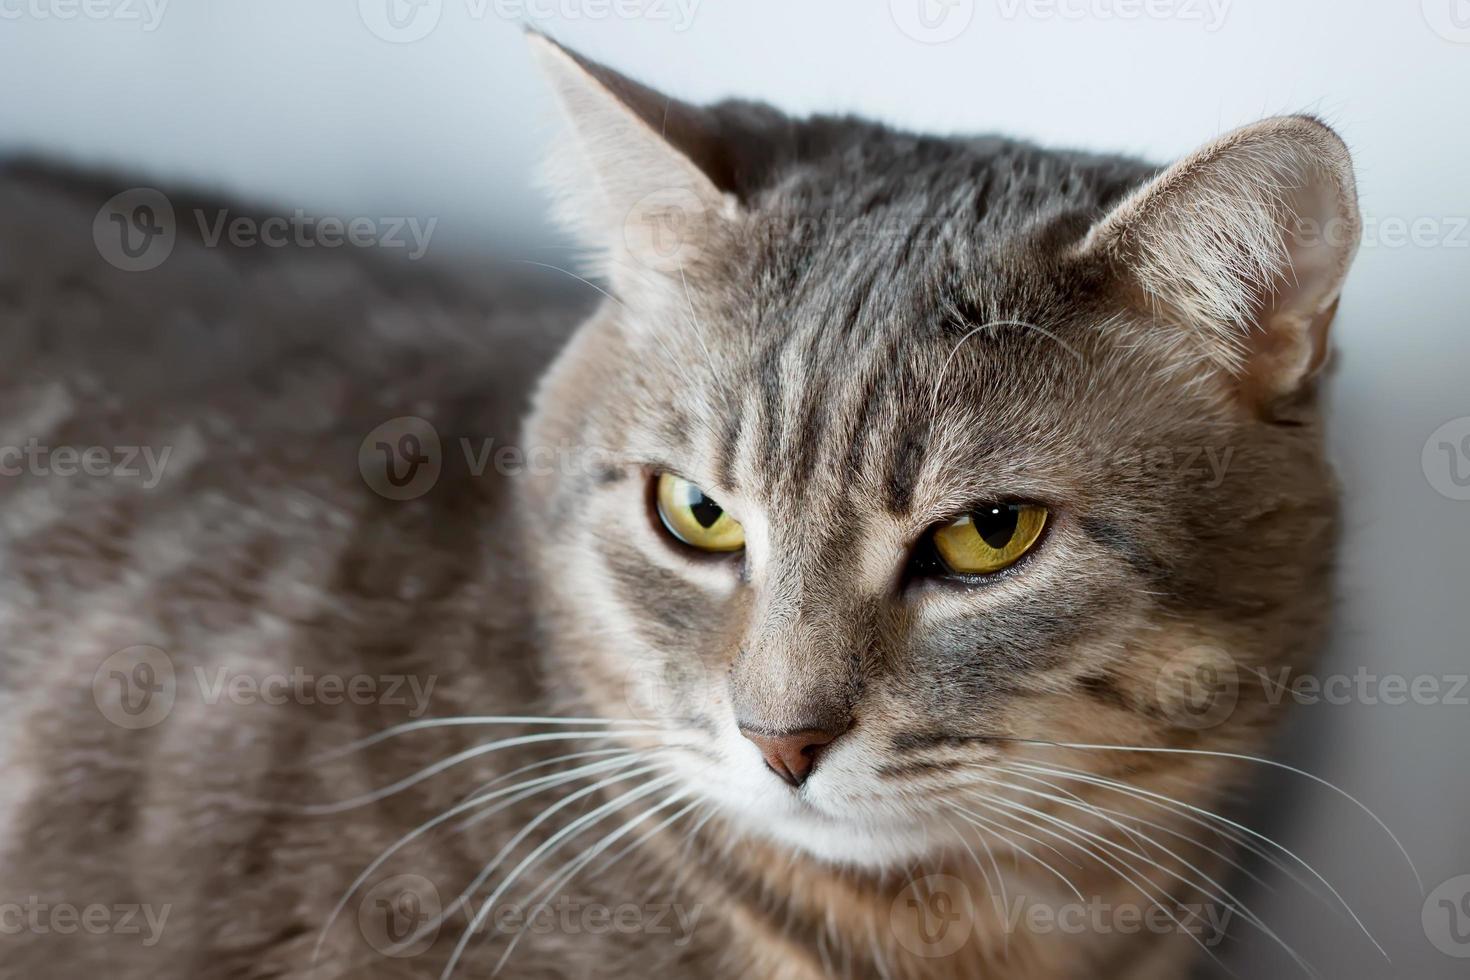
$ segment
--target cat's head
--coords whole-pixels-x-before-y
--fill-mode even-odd
[[[1102,773],[1198,766],[1193,757],[1146,758],[1053,743],[1236,750],[1256,744],[1273,711],[1259,677],[1305,655],[1320,630],[1333,540],[1333,484],[1322,455],[1314,379],[1328,352],[1327,330],[1359,233],[1353,179],[1342,141],[1313,118],[1276,118],[1231,133],[1165,171],[1118,158],[1051,152],[1006,140],[924,138],[849,119],[792,120],[757,104],[689,107],[536,38],[571,125],[553,163],[562,212],[590,248],[609,296],[547,376],[526,439],[584,464],[552,467],[522,486],[530,557],[539,573],[550,668],[576,708],[664,727],[681,787],[718,802],[736,825],[834,861],[885,866],[943,842],[989,788],[1062,766]]]

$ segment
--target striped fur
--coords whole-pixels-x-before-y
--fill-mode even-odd
[[[1201,899],[1194,869],[1220,878],[1222,855],[1178,839],[1130,882],[1070,841],[1013,820],[1021,804],[1128,847],[1116,825],[1012,777],[1004,789],[980,782],[998,766],[1067,767],[1212,808],[1246,777],[1228,758],[1058,748],[1037,742],[1258,752],[1280,713],[1252,677],[1309,659],[1324,629],[1335,528],[1334,484],[1323,456],[1314,349],[1293,360],[1267,342],[1288,310],[1295,344],[1319,345],[1347,260],[1298,306],[1257,259],[1272,225],[1253,223],[1240,261],[1192,251],[1170,201],[1255,189],[1281,169],[1228,170],[1231,145],[1287,151],[1339,146],[1315,121],[1269,122],[1179,170],[1001,140],[918,137],[853,119],[792,120],[755,104],[686,107],[556,49],[544,51],[577,130],[567,201],[611,295],[595,309],[346,253],[210,251],[186,235],[157,273],[129,276],[100,264],[89,240],[91,216],[115,188],[14,171],[0,187],[12,228],[0,236],[6,438],[70,445],[171,444],[178,456],[156,488],[109,480],[0,480],[5,507],[0,878],[7,893],[62,901],[170,905],[173,918],[153,947],[125,935],[8,937],[0,976],[238,977],[435,976],[449,962],[462,919],[409,958],[374,949],[352,906],[323,934],[329,911],[359,871],[393,843],[497,777],[580,749],[654,752],[663,767],[599,789],[517,840],[557,795],[526,799],[459,833],[427,833],[379,869],[424,876],[447,900],[504,847],[508,868],[596,805],[643,786],[664,789],[528,868],[513,902],[626,817],[680,791],[703,806],[635,844],[630,856],[555,889],[585,906],[663,903],[698,914],[685,939],[652,928],[527,932],[504,976],[1178,977],[1199,951],[1187,936],[1089,929],[1064,935],[1010,927],[981,846],[994,847],[1007,896],[1054,907],[1070,894],[1036,859],[1061,864],[1084,897],[1110,907]],[[316,754],[411,719],[396,705],[214,703],[186,683],[168,720],[140,732],[108,725],[92,699],[93,674],[107,654],[140,643],[166,649],[179,670],[435,677],[431,715],[554,715],[645,722],[658,732],[520,746],[458,766],[371,807],[310,817],[292,808],[364,794],[489,740],[473,726],[427,727],[324,762]],[[425,416],[452,450],[463,439],[572,451],[553,466],[479,474],[454,450],[432,491],[406,503],[375,495],[357,470],[361,439],[386,417]],[[1008,572],[970,584],[912,576],[909,558],[926,529],[986,499],[1043,501],[1053,514],[1042,544]],[[741,520],[749,543],[738,558],[710,559],[673,546],[650,515],[650,479],[664,469],[696,481]],[[754,719],[775,729],[850,721],[798,793],[766,771],[735,722]],[[700,239],[673,264],[650,260],[624,218],[668,186],[699,206]],[[911,915],[916,880],[960,882],[966,941],[938,956]],[[1176,678],[1225,655],[1241,680],[1233,711],[1199,725]],[[1197,839],[1191,825],[1085,780],[1065,782],[1079,805],[1107,805]],[[467,947],[456,976],[488,976],[513,935],[497,930]],[[1313,157],[1338,210],[1355,221],[1345,156]],[[1261,357],[1270,361],[1270,384],[1248,385]],[[979,831],[956,806],[999,823]],[[545,731],[519,722],[493,736]]]

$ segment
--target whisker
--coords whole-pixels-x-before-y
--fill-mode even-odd
[[[1425,893],[1422,879],[1407,850],[1400,840],[1380,817],[1355,796],[1329,780],[1297,767],[1271,759],[1243,754],[1216,750],[1195,750],[1178,748],[1053,742],[1044,740],[1004,738],[1009,741],[1081,750],[1102,750],[1185,755],[1221,758],[1249,762],[1283,770],[1308,779],[1333,791],[1351,802],[1377,824],[1396,846],[1410,868],[1422,897]]]
[[[1030,821],[1024,821],[1028,826],[1054,837],[1070,846],[1077,847],[1134,887],[1156,908],[1160,910],[1217,963],[1219,958],[1196,936],[1189,932],[1171,911],[1157,900],[1145,885],[1117,867],[1103,855],[1081,841],[1037,825]],[[991,796],[987,798],[995,803],[1030,811],[1040,816],[1046,816],[1038,811]],[[1052,821],[1073,831],[1080,829],[1063,821]],[[1136,874],[1143,874],[1124,860],[1123,864]],[[997,808],[977,799],[980,805],[993,810]],[[1172,900],[1166,891],[1155,884],[1156,889]],[[1086,900],[1078,893],[1079,900],[1085,904]],[[1010,813],[1012,819],[1022,819]]]
[[[537,769],[580,758],[620,755],[630,758],[643,758],[652,756],[649,751],[638,751],[625,748],[609,748],[562,755],[523,766],[488,781],[471,793],[466,794],[466,797],[475,796],[518,775]],[[472,817],[453,828],[451,833],[462,833],[474,824],[476,818]]]
[[[539,792],[609,768],[632,765],[641,760],[640,753],[627,753],[625,757],[587,765],[565,772],[551,774],[466,800],[420,825],[402,837],[379,855],[357,876],[336,904],[319,932],[313,951],[312,964],[316,963],[328,931],[357,890],[393,855],[417,838],[461,813],[500,797],[510,797],[491,809],[498,812]]]
[[[1183,807],[1210,820],[1218,821],[1271,845],[1300,865],[1328,890],[1369,940],[1387,960],[1387,954],[1351,907],[1332,884],[1312,866],[1289,849],[1264,835],[1228,818],[1180,800],[1124,783],[1075,771],[1070,773],[1053,770],[1041,770],[1053,775],[1061,775],[1102,786],[1139,798],[1152,797],[1176,806]]]
[[[967,821],[978,827],[988,827],[998,834],[1002,840],[1007,840],[1006,829],[983,817],[953,803],[947,804]],[[1081,892],[1066,876],[1037,855],[1025,849],[1016,849],[1051,872],[1072,890],[1080,902],[1085,902]],[[1021,831],[1009,828],[1011,833],[1061,854],[1054,847]]]
[[[538,903],[523,919],[523,925],[507,945],[492,972],[492,976],[498,975],[523,935],[527,924],[550,903],[550,895],[566,885],[584,867],[619,839],[631,831],[645,819],[688,795],[690,790],[684,789],[676,792],[653,807],[642,812],[602,838],[576,857],[566,862],[541,885],[525,897],[524,903],[529,905],[543,892],[547,892],[547,898]],[[655,833],[694,808],[700,802],[696,800],[655,826],[650,833]],[[626,847],[619,855],[626,852]]]
[[[1314,885],[1301,879],[1292,869],[1246,835],[1228,826],[1207,821],[1182,808],[1182,802],[1162,794],[1154,794],[1154,800],[1135,793],[1131,785],[1079,769],[1053,763],[1046,767],[1024,764],[1033,771],[1046,772],[1065,778],[1088,777],[1088,781],[1147,803],[1202,828],[1231,843],[1248,851],[1290,878],[1294,883],[1321,901],[1326,901]]]
[[[987,322],[971,329],[958,340],[945,360],[937,377],[931,397],[931,404],[937,404],[940,388],[953,359],[961,347],[972,337],[983,331],[1002,326],[1016,326],[1032,330],[1055,342],[1075,358],[1079,364],[1085,365],[1085,357],[1055,334],[1033,323],[1015,319],[1001,319]]]
[[[316,815],[334,814],[376,802],[403,791],[456,765],[493,752],[515,747],[549,741],[560,741],[587,738],[606,738],[613,734],[607,731],[586,731],[568,733],[558,732],[533,734],[495,741],[464,750],[378,790],[355,798],[330,804],[314,805],[304,808],[304,812]],[[627,734],[621,730],[616,734]]]
[[[986,882],[989,897],[993,906],[997,902],[996,910],[998,915],[1004,916],[1009,906],[1002,874],[983,833],[979,837],[990,859],[997,879],[993,884],[989,874],[968,841],[948,818],[944,817],[946,823],[962,844]],[[1002,953],[1008,953],[1009,945],[1009,929],[1002,929]],[[976,825],[977,830],[983,829]]]
[[[1315,973],[1292,947],[1271,929],[1226,887],[1173,850],[1153,841],[1165,853],[1219,891],[1215,894],[1150,857],[1071,822],[1017,802],[991,797],[1001,805],[1021,807],[1024,811],[1066,829],[1071,833],[1081,835],[1115,851],[1137,858],[1191,888],[1198,890],[1213,901],[1220,902],[1242,915],[1246,920],[1276,942],[1309,974]],[[991,780],[984,780],[993,785],[1028,793],[1071,806],[1077,806],[1056,795]]]
[[[1236,860],[1228,853],[1214,848],[1196,838],[1189,836],[1174,828],[1139,816],[1108,808],[1085,800],[1054,782],[1004,766],[994,767],[1006,773],[1050,788],[1077,802],[1073,805],[1082,807],[1101,816],[1118,818],[1135,822],[1170,835],[1201,849],[1221,859],[1268,891],[1275,891],[1275,887],[1250,871],[1248,867]],[[1110,823],[1132,836],[1135,832],[1116,820],[1108,819]],[[1023,791],[1023,787],[1014,787]]]
[[[322,762],[331,761],[366,748],[402,734],[420,730],[453,726],[480,726],[501,724],[528,725],[597,725],[620,726],[625,725],[647,727],[647,723],[630,719],[578,718],[527,716],[460,716],[454,717],[423,719],[396,725],[382,731],[312,757],[311,762]]]
[[[440,980],[449,980],[470,939],[479,931],[498,900],[526,868],[582,827],[600,819],[608,813],[661,788],[678,779],[677,773],[659,778],[619,796],[577,819],[555,833],[517,864],[483,902],[468,927],[464,930],[440,976]],[[582,793],[598,790],[609,783],[631,778],[653,770],[658,766],[649,766],[631,773],[622,773],[609,780],[602,781]],[[570,801],[570,797],[519,832],[512,843],[524,840],[526,833],[556,810]],[[491,867],[507,852],[503,849]],[[476,877],[481,884],[485,875]]]
[[[679,818],[692,811],[707,801],[696,799],[686,807],[680,810],[674,815],[661,822],[645,832],[604,860],[592,873],[594,877],[600,876],[619,860],[665,829]]]

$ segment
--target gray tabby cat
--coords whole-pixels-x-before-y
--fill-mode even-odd
[[[1336,527],[1316,381],[1360,223],[1344,144],[1312,117],[1279,117],[1232,132],[1170,168],[1001,140],[920,137],[849,118],[792,119],[756,103],[689,106],[533,38],[572,124],[552,170],[561,205],[609,291],[592,313],[515,287],[338,251],[207,248],[182,222],[173,254],[156,270],[126,273],[101,262],[91,234],[99,203],[117,191],[15,166],[0,186],[0,327],[4,453],[0,894],[3,977],[773,977],[1170,977],[1184,975],[1224,926],[1272,935],[1230,891],[1229,873],[1259,842],[1214,814],[1246,781],[1281,711],[1254,678],[1305,661],[1322,637]],[[1199,678],[1234,678],[1202,699]]]

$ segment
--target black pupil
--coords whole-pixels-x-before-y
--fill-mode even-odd
[[[997,550],[1002,550],[1012,540],[1017,527],[1020,509],[1017,504],[985,507],[971,514],[971,520],[977,532],[987,545]]]
[[[700,491],[691,488],[689,508],[691,513],[699,524],[706,529],[711,528],[723,513],[723,509],[714,501]]]

